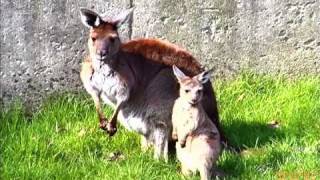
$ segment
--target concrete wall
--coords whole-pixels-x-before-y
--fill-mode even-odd
[[[79,70],[81,59],[86,54],[86,43],[87,29],[81,24],[78,11],[80,7],[86,7],[112,15],[118,13],[123,9],[135,7],[134,17],[131,25],[124,26],[121,30],[121,34],[124,40],[137,37],[157,37],[167,39],[189,50],[204,64],[215,69],[215,77],[231,77],[243,70],[249,69],[258,73],[268,73],[272,74],[281,73],[291,76],[302,74],[319,74],[320,70],[320,0],[314,0],[205,0],[104,0],[65,0],[26,0],[7,1],[1,0],[0,10],[0,40],[1,44],[0,51],[1,58],[0,75],[0,97],[2,102],[8,102],[11,98],[22,97],[26,100],[38,99],[53,91],[62,90],[78,89],[82,88],[79,78]]]

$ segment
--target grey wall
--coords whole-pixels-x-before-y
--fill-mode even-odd
[[[249,69],[257,73],[282,74],[289,76],[295,76],[301,74],[319,74],[320,70],[320,0],[214,0],[105,0],[78,0],[27,0],[7,1],[1,0],[0,10],[0,39],[1,43],[0,96],[2,102],[8,102],[11,98],[22,97],[27,101],[37,99],[57,90],[75,90],[83,88],[79,79],[79,70],[81,59],[86,54],[86,43],[87,29],[80,23],[78,7],[86,7],[94,9],[100,12],[107,12],[111,15],[118,13],[123,9],[135,7],[133,22],[121,29],[123,39],[139,37],[157,37],[167,39],[189,50],[204,64],[215,69],[215,77],[231,77],[243,70]]]

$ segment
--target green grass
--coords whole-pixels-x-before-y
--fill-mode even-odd
[[[0,179],[147,179],[184,179],[179,173],[179,163],[172,157],[168,163],[153,160],[151,151],[145,153],[141,152],[138,135],[121,128],[113,138],[107,137],[98,127],[98,122],[92,101],[87,95],[74,93],[51,95],[31,117],[26,115],[24,107],[21,103],[13,103],[9,109],[0,111]],[[320,77],[303,77],[291,80],[280,77],[271,77],[254,75],[246,73],[231,81],[218,81],[214,83],[220,107],[221,121],[226,134],[229,138],[231,143],[244,150],[239,154],[233,154],[229,152],[223,152],[217,166],[228,175],[227,179],[320,179]],[[110,153],[118,151],[122,152],[124,157],[113,161],[108,160]],[[270,121],[278,121],[281,127],[275,129],[268,126]],[[106,114],[110,115],[111,109],[106,108]],[[188,179],[199,179],[198,175]]]

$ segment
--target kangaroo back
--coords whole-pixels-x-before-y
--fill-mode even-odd
[[[184,70],[186,74],[191,76],[199,73],[204,70],[201,65],[190,53],[176,45],[175,45],[164,40],[156,39],[136,39],[123,44],[122,44],[121,48],[123,51],[141,55],[147,59],[155,62],[169,66],[175,65],[180,68]]]

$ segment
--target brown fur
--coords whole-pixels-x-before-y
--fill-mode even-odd
[[[117,36],[117,32],[114,26],[115,25],[113,25],[109,23],[106,23],[99,26],[100,27],[92,28],[90,31],[90,37],[93,38],[99,39],[99,38],[108,36],[113,35]]]
[[[100,27],[92,28],[90,31],[89,37],[90,37],[88,42],[89,46],[89,50],[91,54],[95,54],[97,50],[101,50],[101,49],[105,48],[105,44],[103,43],[107,38],[107,40],[114,39],[118,37],[118,34],[114,26],[115,25],[113,25],[109,23],[106,23],[99,26]]]
[[[188,75],[194,75],[200,73],[203,69],[200,63],[190,53],[174,44],[168,42],[163,40],[157,39],[136,39],[123,44],[121,47],[122,51],[128,52],[141,55],[147,59],[152,61],[170,66],[175,65],[180,68],[186,70]]]

